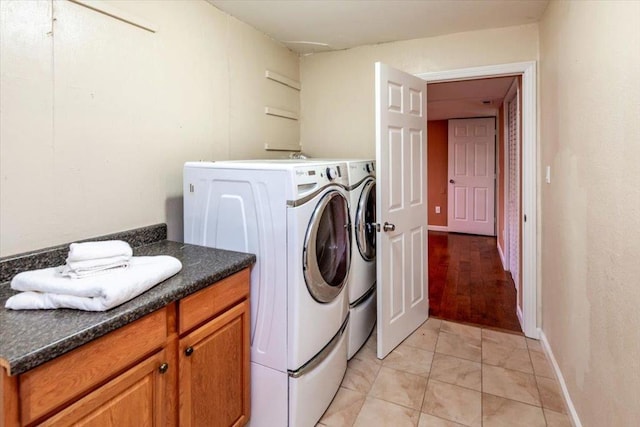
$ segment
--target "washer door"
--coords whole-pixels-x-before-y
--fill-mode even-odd
[[[327,193],[322,197],[311,218],[305,237],[303,259],[303,268],[305,281],[308,289],[313,298],[319,302],[325,303],[333,301],[345,286],[349,270],[351,251],[349,213],[347,199],[338,191],[334,190]]]
[[[363,259],[367,261],[371,261],[375,259],[376,253],[376,237],[375,222],[376,198],[375,193],[376,187],[375,180],[372,179],[364,184],[359,200],[355,217],[355,224],[357,247]]]

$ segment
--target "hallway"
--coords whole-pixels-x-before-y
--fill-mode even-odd
[[[429,231],[428,244],[430,316],[434,316],[442,319],[517,332],[522,332],[516,313],[516,291],[510,274],[503,269],[494,237]]]

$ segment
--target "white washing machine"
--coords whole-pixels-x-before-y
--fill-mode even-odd
[[[375,220],[376,201],[375,160],[346,160],[348,171],[351,219],[353,226],[352,253],[352,263],[348,281],[350,318],[349,327],[348,360],[352,358],[365,342],[375,325],[376,319],[376,231],[374,226]]]
[[[314,426],[327,408],[338,389],[346,370],[349,314],[346,286],[351,261],[351,243],[346,164],[338,162],[320,163],[284,160],[268,161],[188,162],[184,168],[184,231],[186,243],[254,253],[258,257],[251,274],[251,426]]]

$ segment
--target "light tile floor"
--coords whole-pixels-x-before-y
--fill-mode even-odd
[[[374,334],[348,364],[347,371],[337,395],[317,426],[338,427],[362,426],[367,427],[442,427],[475,426],[490,427],[570,427],[559,385],[538,341],[519,336],[431,318],[382,361],[376,358],[376,338]]]

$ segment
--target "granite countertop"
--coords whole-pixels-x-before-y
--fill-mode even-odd
[[[133,249],[135,255],[142,256],[159,255],[171,255],[182,261],[183,267],[178,274],[157,285],[139,296],[121,305],[105,312],[88,312],[68,309],[15,311],[4,308],[5,301],[15,293],[9,286],[9,282],[0,284],[0,365],[7,369],[10,375],[18,375],[150,313],[214,283],[255,263],[255,255],[229,251],[164,240]]]

